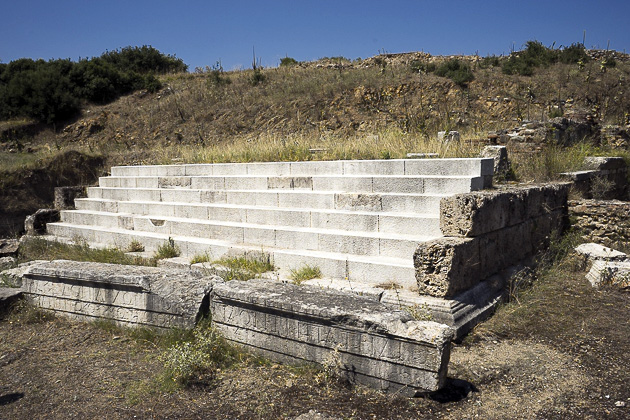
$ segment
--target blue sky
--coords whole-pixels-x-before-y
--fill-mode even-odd
[[[586,30],[586,47],[606,48],[609,41],[612,49],[630,52],[630,0],[604,1],[493,1],[396,0],[384,1],[361,0],[271,1],[125,0],[55,0],[0,0],[0,60],[5,63],[18,58],[78,58],[97,56],[108,50],[129,46],[151,45],[163,52],[182,58],[193,71],[195,67],[211,66],[220,59],[226,70],[251,67],[253,46],[264,67],[276,66],[285,54],[298,60],[313,60],[324,56],[369,57],[382,52],[424,51],[435,55],[452,54],[507,54],[513,46],[518,49],[528,40],[536,39],[547,45],[567,45],[581,41]]]

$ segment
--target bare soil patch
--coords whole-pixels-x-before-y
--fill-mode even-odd
[[[205,376],[185,389],[169,389],[159,379],[163,368],[158,358],[164,348],[120,330],[48,316],[44,317],[27,310],[14,312],[0,321],[0,418],[203,418],[258,419],[293,418],[312,410],[336,418],[368,419],[375,418],[407,419],[432,418],[600,418],[621,419],[630,417],[630,374],[627,363],[630,346],[630,294],[614,290],[593,290],[580,272],[565,270],[542,277],[515,302],[505,305],[488,321],[477,328],[463,343],[454,345],[449,370],[450,385],[440,393],[425,397],[410,399],[323,379],[320,371],[312,368],[249,362]]]

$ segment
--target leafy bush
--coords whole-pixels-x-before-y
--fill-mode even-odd
[[[81,60],[75,63],[67,59],[49,60],[20,59],[0,66],[0,119],[26,117],[50,124],[70,118],[78,113],[82,100],[100,103],[107,103],[122,95],[138,89],[145,89],[153,93],[161,88],[161,83],[154,75],[174,71],[185,71],[187,67],[180,59],[159,52],[151,47],[126,47],[120,51],[106,52],[100,57]]]
[[[289,57],[285,57],[280,60],[280,66],[283,67],[287,67],[294,66],[298,64],[298,61],[293,58]]]
[[[410,70],[414,73],[431,73],[435,71],[437,67],[435,63],[423,61],[421,60],[413,60],[410,64]]]
[[[186,385],[195,378],[199,379],[205,376],[212,376],[217,369],[229,366],[239,361],[242,355],[222,338],[216,330],[202,323],[193,332],[193,339],[189,341],[179,342],[170,347],[161,355],[160,359],[172,381],[182,385]]]
[[[580,62],[585,63],[589,58],[583,45],[579,44],[574,44],[563,49],[554,50],[546,47],[540,41],[528,41],[524,50],[512,54],[504,63],[502,69],[505,74],[517,74],[525,76],[532,76],[536,67],[546,67],[557,62],[561,62],[567,64],[574,64]]]
[[[175,243],[173,239],[169,237],[167,241],[163,244],[159,246],[154,255],[154,259],[164,259],[178,257],[181,252],[179,247]]]
[[[453,82],[462,87],[466,87],[470,81],[474,80],[474,76],[468,64],[456,59],[450,59],[437,67],[435,74],[442,77],[446,77],[452,80]]]
[[[484,69],[492,67],[499,67],[500,65],[500,58],[494,55],[492,55],[490,56],[483,57],[479,63],[479,67]]]

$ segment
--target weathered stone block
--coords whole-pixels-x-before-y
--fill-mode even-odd
[[[584,169],[593,170],[606,170],[623,169],[628,167],[622,157],[597,157],[589,156],[584,159]]]
[[[586,277],[594,287],[609,286],[617,287],[623,289],[630,289],[630,261],[608,261],[600,260],[594,262]]]
[[[19,247],[19,240],[15,239],[0,239],[0,257],[12,257],[17,256],[18,251]]]
[[[443,198],[440,203],[440,227],[444,236],[463,237],[475,237],[510,226],[514,226],[534,217],[550,214],[552,211],[566,207],[569,183],[559,183],[540,186],[513,188],[506,188],[490,191],[479,191]]]
[[[35,213],[26,217],[25,222],[25,229],[27,235],[37,235],[42,234],[46,232],[46,224],[49,223],[56,222],[60,220],[60,214],[59,210],[55,209],[40,209]]]
[[[214,283],[221,280],[215,277],[205,277],[198,272],[150,267],[126,266],[110,264],[58,260],[31,265],[23,275],[23,288],[28,297],[44,308],[69,314],[76,318],[109,318],[120,323],[137,324],[160,327],[178,327],[189,328],[193,326],[207,302],[209,290]]]
[[[482,266],[480,256],[480,241],[475,238],[459,238],[447,237],[426,242],[419,245],[414,255],[414,263],[419,293],[439,297],[451,297],[479,283],[482,277]]]
[[[446,325],[430,322],[415,321],[405,312],[393,310],[378,302],[347,293],[313,287],[257,281],[242,282],[232,281],[214,286],[211,296],[212,322],[226,338],[270,357],[285,361],[306,361],[320,363],[334,363],[351,382],[361,383],[387,391],[413,394],[417,391],[433,391],[442,387],[446,378],[452,332]]]
[[[506,175],[510,168],[510,163],[508,158],[507,147],[505,146],[491,145],[483,148],[480,154],[480,157],[489,158],[493,159],[494,163],[493,167],[495,175],[504,176]]]

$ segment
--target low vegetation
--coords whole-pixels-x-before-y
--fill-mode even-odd
[[[35,237],[33,237],[23,242],[20,247],[18,258],[19,262],[25,262],[35,260],[49,260],[64,259],[78,261],[87,261],[128,265],[134,265],[155,266],[155,260],[134,256],[130,256],[120,249],[112,247],[104,248],[92,248],[83,240],[77,239],[74,244],[68,244]]]
[[[155,260],[173,258],[180,256],[181,252],[179,247],[170,236],[167,241],[160,245],[155,252],[153,257]]]
[[[163,54],[148,45],[141,47],[129,47],[105,53],[99,57],[72,62],[68,59],[45,60],[19,59],[6,64],[0,63],[0,118],[5,119],[20,117],[27,117],[43,123],[54,124],[79,114],[83,100],[98,103],[107,103],[125,94],[141,88],[155,93],[162,85],[155,75],[168,73],[185,71],[187,67],[182,60]]]
[[[213,261],[213,264],[219,265],[225,267],[227,270],[225,276],[221,275],[226,281],[233,280],[239,280],[244,281],[259,277],[264,273],[275,270],[275,267],[265,258],[231,257],[226,257]]]
[[[289,277],[294,283],[298,285],[307,280],[318,278],[322,278],[322,273],[319,267],[306,264],[301,267],[296,269],[291,269]]]

